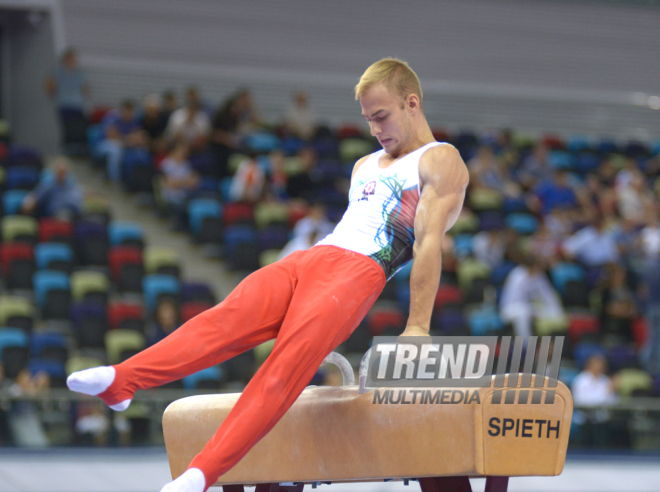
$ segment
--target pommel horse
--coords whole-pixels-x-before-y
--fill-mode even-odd
[[[422,492],[471,492],[469,478],[486,477],[486,492],[506,492],[509,476],[555,476],[562,472],[566,456],[573,406],[572,394],[561,381],[549,389],[546,376],[542,388],[520,389],[520,377],[515,388],[502,388],[514,398],[502,397],[499,403],[493,401],[497,387],[402,390],[365,390],[361,373],[358,387],[348,360],[333,352],[324,362],[337,363],[344,377],[344,387],[307,387],[274,428],[244,456],[238,464],[219,478],[215,485],[221,485],[224,492],[243,492],[245,485],[256,485],[256,492],[302,491],[305,484],[316,486],[323,483],[404,480],[419,480]],[[193,458],[209,440],[241,394],[218,394],[187,397],[170,404],[164,412],[163,431],[173,480],[184,472]]]

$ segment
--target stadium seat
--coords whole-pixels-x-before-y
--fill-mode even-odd
[[[73,250],[68,244],[51,242],[49,243],[40,243],[35,246],[34,251],[35,261],[37,269],[42,270],[44,269],[62,271],[67,273],[71,272],[73,266],[74,258]]]
[[[516,267],[515,263],[508,261],[504,261],[492,270],[490,280],[493,285],[497,287],[502,287],[507,277],[512,270]]]
[[[390,328],[395,328],[403,331],[406,322],[406,318],[403,312],[395,305],[375,305],[370,311],[367,316],[367,325],[372,336],[378,336],[386,330]]]
[[[15,166],[10,168],[6,171],[5,186],[10,190],[16,189],[25,190],[33,190],[39,182],[40,178],[40,171],[31,167],[23,166]]]
[[[473,250],[473,235],[469,234],[459,234],[454,236],[454,248],[455,254],[459,257],[466,257],[472,254]]]
[[[372,153],[374,149],[374,144],[371,142],[361,138],[346,138],[348,139],[341,140],[338,147],[339,157],[342,163],[353,163],[364,156]],[[325,158],[324,156],[319,158]]]
[[[585,280],[568,280],[564,285],[564,291],[562,294],[562,302],[566,308],[589,308],[589,291]]]
[[[38,149],[32,147],[11,145],[8,158],[10,167],[20,166],[33,168],[39,172],[43,167],[43,159]]]
[[[529,235],[534,233],[538,228],[539,223],[537,218],[530,214],[516,213],[505,216],[505,226],[514,230],[521,235]]]
[[[103,304],[107,304],[109,293],[110,283],[107,276],[102,272],[90,270],[75,271],[70,277],[71,292],[73,300],[77,302],[88,300]]]
[[[71,356],[67,361],[65,366],[66,374],[69,375],[74,372],[75,372],[95,367],[103,366],[103,360],[93,357],[75,355],[77,356]]]
[[[484,188],[479,188],[472,191],[468,196],[468,202],[469,206],[472,210],[480,212],[492,210],[502,210],[503,198],[501,193],[496,190]]]
[[[25,242],[34,245],[37,241],[38,224],[35,218],[26,216],[14,215],[3,217],[1,225],[3,242],[7,243],[12,242]]]
[[[555,317],[553,318],[537,318],[534,322],[534,334],[538,336],[543,336],[562,335],[566,333],[567,329],[567,320],[563,317]]]
[[[32,357],[37,357],[43,359],[57,360],[63,363],[67,362],[68,356],[67,341],[65,336],[61,333],[49,332],[43,333],[36,333],[31,336],[30,343],[30,352]]]
[[[3,209],[5,215],[12,215],[17,214],[20,210],[25,197],[29,192],[24,190],[8,190],[3,193],[2,198]]]
[[[217,301],[212,289],[208,284],[199,282],[188,282],[181,285],[181,298],[182,302],[206,302],[215,305]]]
[[[579,369],[584,369],[585,364],[591,356],[596,355],[606,356],[605,350],[598,344],[590,342],[580,342],[575,345],[573,349],[573,357]]]
[[[108,225],[111,219],[111,214],[107,198],[93,195],[86,195],[83,207],[83,213],[85,220],[97,222],[106,226]]]
[[[480,229],[479,217],[475,214],[470,211],[466,208],[459,216],[456,222],[452,227],[449,232],[454,235],[468,233],[475,233]]]
[[[205,302],[186,302],[181,305],[180,311],[181,321],[184,323],[201,313],[213,307],[213,304]]]
[[[116,246],[111,248],[108,256],[111,278],[117,285],[119,291],[124,292],[141,292],[142,286],[142,280],[144,276],[144,271],[142,251],[138,248],[131,246]]]
[[[651,394],[653,386],[653,379],[648,373],[640,369],[629,368],[618,371],[615,376],[617,381],[617,390],[620,396],[625,397],[634,396],[635,393],[639,392]]]
[[[146,275],[143,280],[143,291],[146,309],[150,312],[154,312],[160,297],[164,295],[171,296],[178,299],[180,292],[180,283],[178,279],[169,275],[155,274],[150,275]]]
[[[270,249],[262,251],[259,255],[259,267],[262,268],[277,261],[279,259],[280,251],[279,249]]]
[[[134,222],[122,221],[112,221],[108,227],[108,235],[110,246],[117,246],[122,245],[127,246],[144,247],[144,233],[140,224]]]
[[[272,249],[278,249],[280,250],[288,243],[290,234],[286,226],[280,225],[268,225],[258,231],[259,239],[259,247],[261,251]]]
[[[463,312],[457,309],[445,309],[433,314],[432,319],[432,329],[438,334],[445,336],[463,336],[469,334],[469,330],[467,320]]]
[[[183,378],[183,387],[190,390],[199,389],[199,384],[204,381],[216,381],[219,387],[222,377],[222,370],[217,366],[213,366]]]
[[[434,310],[441,309],[446,305],[450,304],[452,305],[461,304],[463,301],[463,294],[461,290],[457,286],[453,285],[441,284],[438,289],[435,299],[434,304]]]
[[[82,265],[93,266],[106,266],[108,263],[108,257],[109,245],[106,226],[96,222],[84,220],[86,221],[78,221],[75,226],[75,243],[78,256]]]
[[[0,353],[7,347],[19,347],[28,348],[30,343],[28,334],[24,331],[18,328],[1,327],[0,330]]]
[[[246,225],[234,225],[226,227],[224,234],[224,254],[228,261],[230,268],[236,270],[246,270],[251,271],[259,268],[259,249],[258,232],[254,227]]]
[[[72,245],[74,227],[73,229],[73,224],[67,221],[58,220],[50,218],[43,218],[39,221],[38,228],[38,232],[39,242],[58,242]]]
[[[487,307],[472,311],[468,316],[468,323],[470,335],[475,336],[482,336],[495,334],[503,329],[503,324],[497,311],[497,310]]]
[[[70,315],[70,307],[71,299],[69,277],[66,273],[62,272],[46,270],[40,270],[35,273],[33,277],[33,285],[37,304],[41,311],[42,318],[47,319],[68,319]]]
[[[575,135],[569,137],[567,141],[567,150],[574,153],[591,150],[592,145],[588,138],[584,136],[579,135]]]
[[[580,152],[577,156],[575,164],[575,169],[580,175],[585,175],[596,170],[601,164],[601,160],[598,155],[598,154],[590,152]]]
[[[188,219],[191,233],[198,239],[201,238],[203,230],[202,228],[204,219],[215,219],[221,226],[222,222],[222,206],[217,200],[202,198],[198,198],[189,201],[187,209],[188,213]]]
[[[575,168],[576,161],[574,156],[572,153],[563,151],[552,151],[548,153],[547,160],[548,165],[554,169],[559,170],[571,170]]]
[[[149,246],[144,249],[143,257],[144,266],[146,274],[157,274],[155,273],[171,275],[178,278],[180,275],[180,261],[178,252],[173,248],[157,246]]]
[[[110,330],[121,329],[132,329],[140,332],[144,332],[144,310],[143,306],[139,304],[118,302],[110,304],[107,311],[109,328]]]
[[[589,334],[596,334],[600,333],[600,322],[599,318],[589,313],[572,314],[569,318],[567,334],[573,344],[579,343],[584,335]]]
[[[564,293],[567,282],[572,281],[585,281],[585,272],[583,267],[575,263],[559,263],[550,268],[550,277],[554,286],[560,294]]]
[[[34,252],[33,248],[30,244],[16,243],[5,243],[0,246],[0,263],[3,269],[3,274],[6,282],[6,286],[10,289],[32,289],[32,277],[35,271]]]
[[[108,330],[107,311],[105,306],[96,302],[82,301],[71,306],[71,317],[74,334],[79,348],[91,348],[98,349],[104,347],[104,337]]]
[[[61,388],[66,387],[65,381],[66,375],[65,364],[61,361],[49,359],[31,358],[28,362],[28,369],[33,376],[40,372],[46,373],[50,379],[50,386],[56,388]]]
[[[20,328],[28,333],[32,330],[34,314],[34,309],[30,300],[22,297],[3,295],[0,298],[0,326]]]
[[[263,201],[256,204],[254,210],[254,215],[255,223],[258,228],[262,228],[272,224],[283,225],[288,225],[289,221],[289,208],[287,204],[278,202]]]
[[[467,259],[459,263],[457,270],[458,282],[461,289],[465,294],[469,292],[475,278],[480,278],[488,280],[491,274],[491,268],[486,264],[473,259]]]
[[[254,224],[254,211],[253,206],[243,203],[229,202],[224,205],[223,214],[224,226],[241,225],[250,225]]]
[[[0,351],[0,360],[2,363],[5,378],[11,380],[16,378],[22,370],[26,368],[29,360],[29,350],[27,347],[17,346],[8,346]]]
[[[128,350],[140,351],[144,349],[146,345],[144,335],[134,330],[117,329],[106,332],[105,334],[105,345],[109,364],[116,364],[122,361],[122,357],[121,356],[123,351]]]
[[[635,346],[629,345],[619,345],[617,346],[610,347],[607,353],[608,369],[612,372],[616,372],[623,369],[634,369],[639,368],[639,363],[638,352]]]
[[[261,131],[249,135],[245,142],[246,147],[254,152],[263,153],[269,153],[280,147],[281,143],[280,139],[273,134]]]

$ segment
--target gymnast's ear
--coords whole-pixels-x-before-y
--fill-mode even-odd
[[[421,109],[421,106],[419,96],[411,92],[406,98],[404,107],[408,112],[412,113]]]

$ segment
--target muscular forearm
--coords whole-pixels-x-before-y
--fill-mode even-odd
[[[442,238],[426,238],[417,246],[413,267],[411,273],[410,287],[411,291],[410,314],[408,319],[407,328],[416,327],[428,332],[430,328],[430,322],[434,303],[440,281],[442,264],[441,249]]]

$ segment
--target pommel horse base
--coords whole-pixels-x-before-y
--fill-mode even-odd
[[[571,392],[561,381],[553,388],[547,388],[548,379],[544,378],[544,388],[503,388],[514,398],[515,404],[503,396],[499,404],[492,401],[496,388],[449,388],[442,390],[432,388],[358,391],[358,386],[326,387],[308,387],[271,431],[249,451],[237,465],[220,477],[215,485],[222,485],[225,492],[242,492],[245,485],[256,485],[256,492],[301,491],[305,484],[317,485],[323,483],[418,479],[423,492],[471,492],[469,478],[486,477],[486,492],[506,492],[509,476],[554,476],[560,474],[565,462],[573,405]],[[169,404],[163,416],[164,436],[173,480],[180,475],[215,432],[241,394],[196,395]]]

